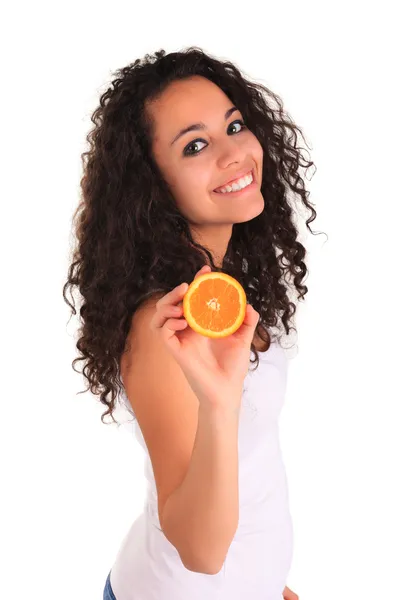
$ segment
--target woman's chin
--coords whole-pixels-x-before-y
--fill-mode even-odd
[[[232,215],[236,223],[249,221],[259,216],[263,212],[265,204],[263,197],[260,192],[258,197],[254,201],[248,203],[246,206],[238,207],[234,210],[232,210]]]

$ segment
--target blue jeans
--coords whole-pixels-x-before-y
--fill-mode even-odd
[[[111,571],[110,571],[107,577],[103,593],[103,600],[117,600],[115,595],[112,589],[110,581],[110,575]]]

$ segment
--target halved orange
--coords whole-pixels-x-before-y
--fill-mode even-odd
[[[191,328],[202,335],[212,338],[222,338],[233,334],[242,324],[245,317],[247,300],[244,289],[238,281],[229,275],[221,272],[210,272],[199,276],[193,280],[183,298],[183,309],[184,317]]]

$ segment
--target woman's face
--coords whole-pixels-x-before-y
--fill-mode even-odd
[[[202,76],[194,76],[189,79],[172,82],[159,98],[147,107],[154,126],[152,145],[154,157],[175,199],[180,212],[185,216],[194,230],[204,234],[204,239],[211,238],[229,241],[233,224],[248,221],[259,215],[264,207],[264,200],[260,190],[262,173],[263,149],[255,135],[240,123],[243,119],[242,115],[234,106],[222,90],[212,82]],[[227,183],[252,171],[253,184],[239,192],[225,193],[215,190]],[[191,130],[180,135],[181,130],[196,124]]]

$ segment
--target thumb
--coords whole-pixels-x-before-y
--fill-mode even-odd
[[[244,320],[242,324],[239,328],[234,335],[238,338],[251,345],[256,327],[258,324],[260,316],[258,312],[248,303],[246,306],[246,311]]]

